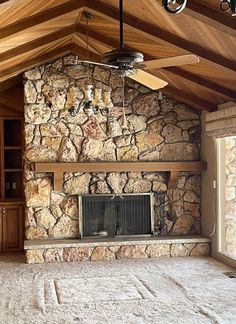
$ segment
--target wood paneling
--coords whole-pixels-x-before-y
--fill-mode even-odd
[[[195,65],[187,65],[180,68],[172,67],[158,72],[169,84],[166,94],[173,90],[172,97],[185,98],[185,102],[197,108],[201,105],[212,108],[225,101],[231,100],[235,101],[236,95],[236,47],[235,43],[236,31],[236,20],[229,13],[225,13],[220,10],[218,1],[214,0],[205,1],[201,0],[188,1],[188,6],[180,15],[171,15],[166,12],[161,5],[161,0],[124,0],[125,20],[125,46],[144,52],[146,59],[165,58],[188,53],[194,53],[200,56],[200,63]],[[0,91],[5,90],[16,82],[21,82],[21,78],[14,77],[30,68],[71,52],[78,54],[83,59],[87,57],[87,43],[85,29],[86,22],[82,12],[86,10],[92,12],[94,16],[89,22],[89,46],[90,57],[100,60],[98,55],[119,46],[119,19],[118,10],[119,0],[46,0],[30,0],[4,1],[0,6],[0,36],[1,40],[0,57]],[[17,110],[14,102],[6,104]],[[94,39],[94,34],[99,35],[99,39]],[[6,105],[4,97],[0,102]]]

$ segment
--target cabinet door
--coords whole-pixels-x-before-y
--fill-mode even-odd
[[[17,206],[14,205],[10,206],[2,206],[1,211],[2,209],[2,225],[3,231],[2,236],[2,250],[3,252],[12,251],[18,251],[23,250],[23,229],[22,210],[22,206]]]

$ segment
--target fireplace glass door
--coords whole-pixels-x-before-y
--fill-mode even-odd
[[[125,194],[121,196],[107,195],[98,195],[88,195],[82,196],[82,202],[83,236],[86,237],[96,236],[103,237],[110,237],[132,235],[151,235],[151,194],[144,195],[146,194],[135,195]]]

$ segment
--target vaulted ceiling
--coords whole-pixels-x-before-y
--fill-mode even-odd
[[[161,6],[161,0],[124,0],[125,46],[129,48],[143,52],[146,59],[162,58],[191,53],[198,55],[201,59],[199,64],[162,68],[151,72],[169,82],[168,86],[163,89],[163,93],[188,104],[198,109],[215,110],[219,104],[230,101],[236,101],[236,17],[232,17],[219,9],[219,0],[188,0],[188,6],[181,14],[175,15],[168,14]],[[2,108],[7,110],[9,105],[13,114],[22,109],[23,105],[23,93],[21,89],[22,79],[21,75],[25,70],[69,53],[77,54],[82,59],[99,60],[101,54],[109,51],[119,46],[119,23],[118,0],[11,0],[0,0],[0,103]],[[87,57],[86,26],[86,20],[83,14],[84,10],[92,13],[93,19],[89,21],[89,57]]]

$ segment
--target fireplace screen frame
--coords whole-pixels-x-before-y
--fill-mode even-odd
[[[150,237],[154,235],[154,202],[153,197],[154,199],[154,194],[152,193],[123,193],[119,194],[83,194],[78,196],[79,212],[79,236],[80,238],[99,239],[105,238],[100,236],[84,236],[83,233],[83,212],[82,201],[83,197],[100,196],[108,196],[112,197],[133,196],[149,196],[150,198],[150,215],[151,233],[149,234],[126,235],[117,235],[113,237],[109,236],[104,237],[106,238],[119,238],[124,237],[122,238],[135,237]]]

